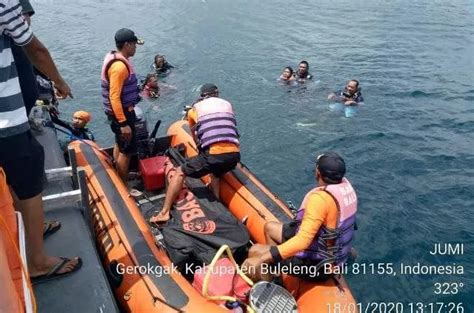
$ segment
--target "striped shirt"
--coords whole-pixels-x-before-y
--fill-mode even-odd
[[[0,138],[8,137],[22,133],[28,130],[29,126],[25,107],[22,99],[18,76],[11,49],[11,42],[19,46],[23,46],[29,43],[33,37],[33,33],[24,19],[22,15],[22,7],[17,0],[0,0]]]

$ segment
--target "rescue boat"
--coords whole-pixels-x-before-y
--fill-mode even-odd
[[[24,229],[20,213],[15,213],[13,205],[13,201],[6,182],[5,173],[0,166],[0,279],[2,286],[2,294],[0,297],[0,312],[10,313],[25,312],[36,312],[36,306],[31,286],[26,268],[26,260],[24,236]]]
[[[145,190],[150,181],[140,185],[144,195],[131,197],[128,187],[121,180],[114,168],[109,155],[99,148],[95,143],[87,141],[75,141],[69,145],[75,152],[77,164],[85,169],[90,200],[90,222],[103,263],[116,297],[122,309],[128,312],[224,312],[229,310],[224,306],[193,287],[192,278],[173,263],[174,254],[172,242],[163,241],[163,233],[167,230],[153,227],[147,222],[150,212],[161,208],[161,203],[164,197],[165,188],[149,191]],[[224,175],[221,180],[220,197],[222,204],[231,214],[235,222],[229,222],[236,227],[244,227],[240,239],[244,238],[247,243],[264,243],[264,224],[268,221],[277,221],[286,222],[292,220],[292,213],[287,204],[274,194],[243,164],[239,164],[236,169]],[[288,275],[283,275],[283,286],[296,298],[297,312],[326,312],[337,304],[344,306],[353,305],[356,311],[355,300],[344,278],[339,275],[325,282],[307,282]],[[154,158],[167,150],[174,164],[170,168],[197,154],[197,150],[185,121],[178,121],[170,126],[166,137],[155,140],[149,156]],[[207,194],[203,196],[197,196],[199,202],[212,198],[212,193],[205,187],[210,177],[203,177],[201,182],[186,180],[187,188],[203,192],[206,188]],[[213,227],[205,223],[191,224],[188,229],[193,237],[198,227],[200,234]],[[168,180],[173,170],[165,169],[166,165],[157,161],[154,166],[160,166]],[[131,160],[131,170],[138,170],[146,161]],[[186,215],[190,222],[197,213],[193,212]],[[189,196],[184,191],[181,200]],[[224,215],[223,220],[230,220]],[[246,228],[249,235],[244,234]]]

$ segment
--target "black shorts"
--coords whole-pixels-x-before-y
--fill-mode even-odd
[[[276,271],[280,271],[307,281],[325,281],[329,279],[332,275],[325,274],[323,265],[318,267],[318,264],[313,261],[300,258],[294,255],[293,257],[283,260],[272,265],[272,269],[276,269]],[[295,221],[291,221],[291,222],[283,224],[282,229],[282,241],[284,242],[295,236],[299,224]]]
[[[211,173],[217,177],[219,177],[223,175],[234,168],[240,160],[240,153],[238,152],[218,154],[210,154],[206,151],[207,152],[201,152],[196,156],[190,159],[184,163],[181,167],[185,175],[191,177],[195,178],[199,178],[203,176]]]
[[[282,229],[282,242],[284,242],[295,236],[297,229],[298,223],[295,221],[291,221],[291,222],[283,224]]]
[[[7,178],[7,182],[20,200],[26,200],[38,195],[43,191],[44,165],[44,152],[43,148],[34,137],[30,131],[17,135],[5,138],[0,138],[0,166],[4,169]]]
[[[135,123],[136,117],[134,111],[129,112],[124,112],[127,120],[127,125],[130,126],[132,132],[132,136],[130,140],[125,140],[121,133],[121,127],[115,117],[107,114],[110,124],[111,129],[115,135],[115,141],[118,146],[120,152],[129,155],[137,153],[137,140],[136,136]]]

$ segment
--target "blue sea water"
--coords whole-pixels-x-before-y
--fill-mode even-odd
[[[130,27],[145,40],[133,60],[139,73],[145,76],[156,53],[164,54],[176,68],[165,81],[178,89],[165,91],[157,102],[146,102],[141,104],[150,121],[163,120],[161,135],[171,122],[179,118],[183,106],[193,101],[201,84],[211,81],[219,86],[222,96],[232,102],[237,113],[244,161],[270,188],[284,199],[298,203],[314,184],[313,165],[314,155],[330,150],[339,152],[346,160],[349,178],[359,193],[358,233],[354,243],[359,253],[357,264],[392,264],[399,273],[395,276],[361,273],[347,276],[354,295],[363,305],[372,302],[463,302],[467,313],[474,311],[474,232],[473,228],[474,156],[474,61],[474,3],[470,1],[407,0],[321,1],[249,1],[188,0],[178,1],[91,1],[65,1],[39,0],[33,2],[36,12],[33,21],[34,31],[50,50],[63,75],[71,85],[75,98],[61,103],[61,109],[65,118],[78,109],[86,109],[93,113],[92,129],[101,145],[110,145],[113,138],[101,108],[99,75],[104,54],[113,48],[113,35],[118,28]],[[350,119],[341,111],[331,109],[327,94],[342,87],[352,77],[360,81],[365,102]],[[295,89],[279,85],[276,80],[285,65],[296,66],[302,58],[308,61],[315,81]],[[400,263],[431,265],[462,265],[463,275],[402,275],[399,270]],[[464,254],[451,256],[428,254],[435,243],[464,243]],[[447,294],[436,294],[435,283],[463,283],[456,295],[450,287]]]

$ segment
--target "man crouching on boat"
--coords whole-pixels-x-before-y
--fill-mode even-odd
[[[355,221],[357,206],[357,196],[349,181],[344,177],[346,169],[344,160],[337,153],[325,153],[316,158],[315,176],[319,186],[307,193],[295,218],[292,222],[285,224],[277,222],[267,222],[264,227],[265,236],[267,245],[256,244],[249,250],[249,257],[242,266],[255,280],[268,280],[283,273],[293,275],[305,280],[314,281],[324,281],[330,277],[333,266],[339,266],[345,263],[351,251],[351,242],[355,228]]]
[[[216,197],[219,198],[219,177],[233,169],[240,160],[239,137],[236,125],[235,117],[231,103],[216,96],[210,96],[194,104],[192,108],[188,111],[187,116],[193,138],[197,145],[200,153],[187,161],[177,169],[176,174],[172,177],[168,187],[164,204],[162,211],[150,219],[150,222],[155,223],[166,222],[170,217],[169,213],[176,198],[182,188],[183,182],[186,176],[198,178],[211,173],[211,188]]]

